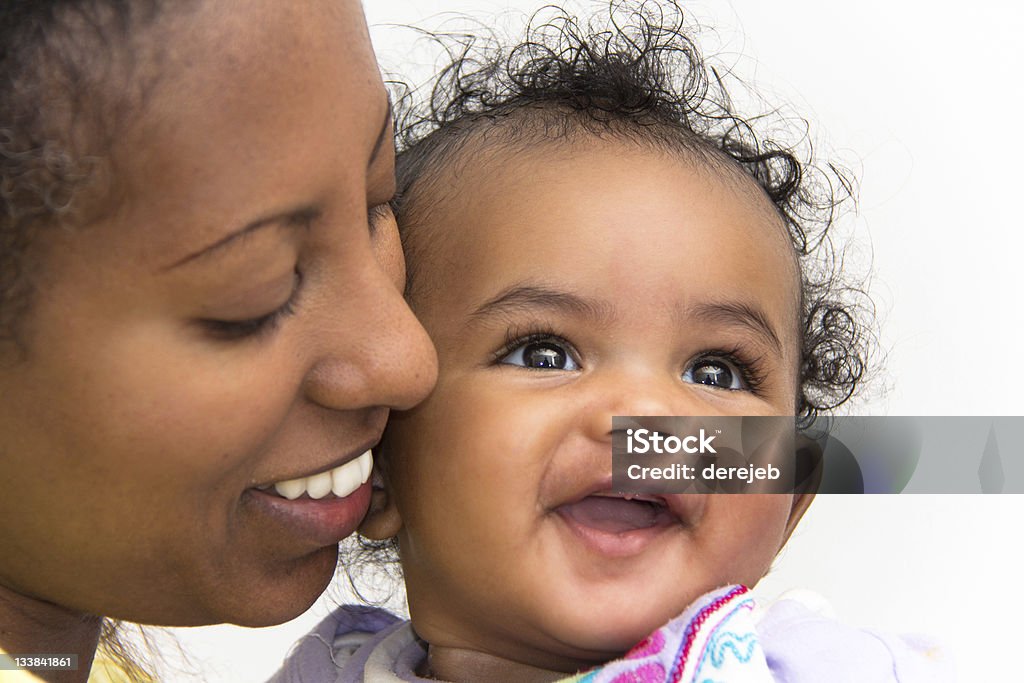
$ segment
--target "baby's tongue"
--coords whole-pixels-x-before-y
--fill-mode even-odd
[[[662,516],[661,508],[652,504],[640,501],[629,501],[619,498],[596,496],[590,496],[576,503],[565,505],[559,508],[560,512],[578,524],[608,533],[621,533],[656,526]]]

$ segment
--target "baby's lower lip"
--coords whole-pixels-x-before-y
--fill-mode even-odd
[[[290,500],[270,492],[257,489],[249,489],[242,498],[252,512],[264,518],[263,526],[268,527],[275,533],[308,547],[309,551],[337,544],[355,531],[368,509],[372,488],[370,482],[365,482],[349,495],[342,498],[331,495],[316,499],[305,496]]]
[[[627,557],[640,553],[652,542],[666,530],[677,525],[679,521],[665,506],[616,498],[591,496],[577,502],[561,506],[555,510],[560,521],[573,538],[592,551],[608,557]]]

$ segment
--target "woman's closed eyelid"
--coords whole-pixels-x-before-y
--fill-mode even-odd
[[[243,319],[229,320],[210,318],[202,318],[198,321],[212,337],[219,341],[234,341],[255,338],[273,330],[282,319],[295,313],[298,304],[303,283],[303,275],[297,266],[293,273],[294,284],[286,301],[272,310],[264,314]]]

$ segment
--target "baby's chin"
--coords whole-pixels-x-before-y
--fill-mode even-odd
[[[563,660],[566,664],[559,668],[568,671],[583,670],[619,658],[669,621],[683,612],[689,604],[667,606],[663,604],[656,606],[635,603],[629,604],[590,606],[573,614],[564,614],[543,626],[553,645],[550,654]]]

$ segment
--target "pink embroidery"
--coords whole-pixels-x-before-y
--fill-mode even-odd
[[[665,637],[663,632],[659,629],[642,641],[628,652],[624,657],[626,659],[640,659],[657,654],[665,647]]]
[[[673,667],[672,683],[679,683],[689,656],[694,641],[705,621],[734,598],[749,591],[745,586],[737,586],[703,608],[687,627],[683,648]]]
[[[666,679],[666,673],[664,667],[659,663],[655,662],[641,665],[636,669],[620,674],[613,679],[611,683],[663,683]]]

